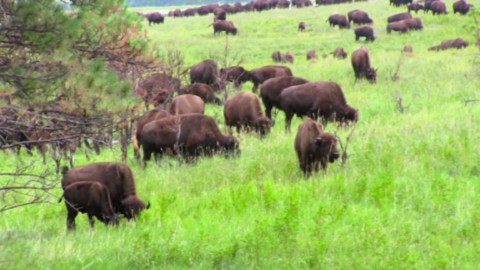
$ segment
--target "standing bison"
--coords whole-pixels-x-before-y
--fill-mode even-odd
[[[211,86],[215,90],[223,88],[223,84],[219,76],[219,72],[217,64],[215,61],[208,59],[194,65],[190,68],[190,80],[191,84],[196,83],[203,83]]]
[[[280,51],[277,50],[272,53],[272,58],[273,62],[277,62],[277,63],[282,61],[282,55]]]
[[[358,28],[357,27],[354,31],[355,35],[355,41],[358,41],[360,37],[365,37],[366,39],[366,41],[372,41],[372,43],[375,39],[373,28],[369,26],[363,26]]]
[[[366,12],[357,9],[349,12],[348,11],[347,17],[348,15],[348,22],[350,23],[353,21],[354,24],[369,24],[373,23],[373,21]]]
[[[157,157],[169,152],[174,154],[178,154],[188,160],[190,160],[202,154],[212,155],[214,153],[222,150],[232,152],[238,151],[239,142],[235,137],[223,135],[212,117],[201,114],[186,114],[184,115],[172,116],[155,121],[148,124],[144,127],[140,139],[144,153],[144,162],[149,161],[153,152]]]
[[[281,77],[272,78],[264,82],[262,86],[260,91],[260,95],[264,104],[265,108],[265,113],[268,118],[272,120],[271,112],[273,107],[280,108],[280,95],[283,90],[291,86],[303,84],[308,82],[308,80],[302,78],[290,76],[285,76]]]
[[[376,79],[376,69],[372,68],[370,63],[370,59],[369,52],[367,47],[362,46],[362,47],[354,51],[352,54],[351,60],[352,64],[355,74],[355,78],[357,79],[361,79],[365,78],[370,81],[370,82],[375,83]]]
[[[468,3],[464,0],[460,0],[453,3],[453,11],[455,15],[457,12],[463,15],[467,14],[471,7],[473,7],[473,5]]]
[[[280,95],[280,107],[285,113],[285,118],[286,122],[285,127],[286,131],[290,130],[291,120],[295,114],[299,117],[306,116],[316,119],[321,118],[324,122],[331,121],[336,121],[342,123],[356,122],[358,118],[358,111],[348,105],[341,88],[337,83],[328,81],[319,81],[317,82],[311,82],[289,87],[283,90]]]
[[[336,14],[329,16],[330,17],[326,20],[329,22],[330,27],[338,25],[340,29],[345,28],[350,29],[350,24],[348,21],[346,16],[341,14]]]
[[[227,34],[231,34],[236,35],[238,31],[232,21],[218,20],[217,20],[213,23],[214,35],[220,32],[224,32]]]
[[[330,53],[332,54],[334,58],[343,59],[345,59],[347,56],[348,55],[342,47],[338,47],[332,52]]]
[[[304,22],[300,22],[298,26],[298,31],[304,32],[305,30],[305,23]]]
[[[164,17],[161,13],[157,12],[155,12],[147,14],[143,15],[147,18],[149,25],[149,27],[152,23],[155,24],[164,23]]]
[[[186,94],[184,95],[180,95],[174,98],[172,102],[168,105],[168,110],[172,115],[176,115],[193,113],[197,113],[204,114],[205,105],[204,101],[200,97],[196,95],[190,94]]]
[[[65,168],[62,172],[63,176],[61,183],[63,189],[65,190],[69,185],[80,182],[90,181],[97,182],[105,186],[109,192],[112,206],[115,213],[123,214],[128,219],[132,219],[139,215],[142,210],[149,208],[150,204],[145,205],[143,201],[138,198],[136,191],[134,178],[131,169],[126,165],[122,163],[110,162],[101,162],[99,163],[93,163],[83,166],[76,167],[69,170]]]
[[[102,222],[108,225],[109,224],[117,225],[119,221],[112,205],[109,191],[107,187],[100,182],[83,181],[81,182],[76,182],[64,187],[64,192],[59,201],[59,203],[63,197],[67,210],[67,230],[75,230],[75,219],[79,212],[82,213],[87,213],[89,221],[90,227],[94,229],[94,221],[93,217],[95,217]]]
[[[168,111],[160,108],[156,108],[147,112],[135,121],[132,142],[134,150],[134,155],[137,159],[140,158],[139,147],[139,143],[138,145],[140,135],[144,126],[148,123],[171,115]]]
[[[439,0],[431,3],[431,5],[430,10],[431,10],[433,15],[448,14],[445,3]]]
[[[316,59],[318,58],[317,52],[313,49],[309,51],[308,51],[306,55],[307,60]]]
[[[307,118],[299,127],[295,139],[294,145],[298,160],[302,171],[306,177],[310,176],[313,171],[319,171],[319,164],[325,172],[329,162],[333,163],[340,156],[337,147],[337,139],[331,134],[325,133],[320,125],[312,119]]]
[[[235,87],[239,87],[245,82],[250,80],[250,73],[242,67],[240,66],[233,66],[229,67],[220,69],[220,72],[221,78],[229,82],[233,82],[233,83]]]
[[[209,85],[202,83],[195,83],[184,87],[177,91],[179,95],[191,94],[199,97],[206,103],[222,104],[219,98],[215,96],[213,89]]]
[[[417,15],[418,11],[424,9],[424,6],[422,4],[415,2],[417,3],[412,3],[408,4],[407,8],[409,13],[414,10]]]
[[[250,71],[250,78],[253,84],[252,92],[256,93],[259,85],[263,83],[265,81],[271,78],[285,76],[293,76],[291,69],[289,67],[278,65],[267,65],[269,66],[264,66]]]
[[[228,99],[224,106],[224,114],[226,126],[230,127],[235,126],[239,134],[242,128],[248,131],[253,129],[254,131],[263,136],[270,132],[271,124],[271,120],[263,115],[259,99],[255,94],[247,92],[242,92]]]

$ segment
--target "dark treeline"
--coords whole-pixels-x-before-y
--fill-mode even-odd
[[[126,1],[130,6],[134,7],[149,6],[168,6],[191,5],[200,5],[212,3],[217,3],[221,4],[228,3],[244,2],[246,1],[234,0],[224,0],[220,1],[216,0],[128,0]]]

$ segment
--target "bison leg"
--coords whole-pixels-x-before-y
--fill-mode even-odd
[[[94,222],[93,215],[90,213],[88,213],[88,217],[91,230],[92,229],[94,229]]]
[[[285,112],[285,130],[288,134],[290,131],[291,121],[294,115],[294,113],[289,112]]]
[[[271,114],[271,113],[273,106],[270,104],[268,104],[264,102],[265,106],[265,113],[267,118],[272,119]]]
[[[70,206],[69,207],[68,202],[66,202],[68,214],[67,212],[67,231],[74,230],[75,230],[76,227],[75,223],[75,219],[78,213],[77,211]]]

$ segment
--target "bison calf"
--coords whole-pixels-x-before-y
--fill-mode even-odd
[[[323,132],[322,128],[318,123],[311,119],[307,118],[299,127],[295,139],[295,149],[300,165],[302,171],[306,177],[310,176],[313,171],[319,171],[319,164],[321,165],[323,170],[327,171],[328,162],[332,163],[339,158],[339,153],[337,147],[337,139],[331,134]]]
[[[117,225],[119,221],[118,217],[115,213],[112,205],[109,191],[106,186],[98,182],[85,181],[87,182],[76,182],[64,187],[64,192],[59,201],[64,198],[66,207],[68,212],[67,215],[67,230],[75,230],[75,219],[79,212],[82,213],[87,213],[90,225],[93,230],[94,224],[93,216],[105,224],[112,224]]]

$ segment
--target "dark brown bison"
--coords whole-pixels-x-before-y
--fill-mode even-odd
[[[445,3],[439,0],[431,3],[431,10],[433,15],[448,14]]]
[[[331,134],[325,133],[320,125],[315,121],[307,117],[299,127],[296,135],[294,144],[296,153],[299,161],[300,167],[306,177],[310,176],[313,171],[319,171],[319,164],[325,172],[329,162],[332,163],[340,157],[337,147],[337,139]]]
[[[222,79],[225,79],[226,81],[233,82],[235,87],[239,87],[245,82],[250,80],[250,76],[249,72],[242,67],[240,66],[233,66],[229,67],[220,69],[220,74]]]
[[[376,82],[376,69],[372,68],[370,63],[370,59],[369,52],[367,47],[363,46],[353,52],[352,55],[351,60],[352,64],[355,74],[355,78],[357,79],[361,79],[365,78],[371,82],[374,83]]]
[[[354,24],[369,24],[373,23],[373,21],[368,15],[368,13],[357,9],[349,12],[348,11],[347,17],[348,15],[348,22],[350,23],[353,21]]]
[[[387,21],[390,23],[407,19],[411,19],[412,17],[412,15],[410,13],[406,12],[402,13],[401,13],[393,15],[388,17]]]
[[[417,14],[419,10],[423,10],[424,8],[425,7],[421,4],[416,2],[417,3],[412,3],[408,4],[407,9],[408,7],[408,12],[415,11],[416,15]]]
[[[174,154],[179,154],[188,160],[196,157],[203,153],[209,155],[222,150],[233,152],[238,150],[239,143],[235,137],[223,135],[220,131],[213,118],[202,114],[186,114],[184,115],[172,116],[155,121],[148,124],[144,127],[140,138],[144,153],[144,161],[149,161],[153,152],[156,158],[166,153],[170,152]]]
[[[154,13],[145,14],[146,20],[147,18],[150,27],[151,23],[155,24],[164,23],[164,17],[161,13],[157,12],[152,12]]]
[[[412,53],[413,51],[413,47],[410,45],[405,45],[403,49],[403,53],[404,52]]]
[[[338,25],[340,29],[345,28],[350,29],[350,24],[348,21],[346,16],[341,14],[335,14],[330,16],[328,16],[330,17],[326,20],[330,22],[329,23],[330,27]]]
[[[238,29],[237,29],[232,21],[217,20],[213,23],[214,35],[220,32],[224,32],[223,31],[227,34],[231,34],[236,35],[238,31]]]
[[[345,59],[347,56],[348,55],[342,47],[338,47],[332,52],[330,53],[332,54],[334,58]]]
[[[190,94],[195,95],[199,97],[206,103],[222,104],[219,98],[215,96],[213,89],[208,85],[203,83],[195,83],[184,87],[177,91],[179,95]]]
[[[94,221],[93,217],[95,217],[102,222],[108,225],[109,224],[118,225],[119,221],[118,217],[113,208],[108,188],[100,182],[84,181],[80,182],[76,182],[64,187],[64,192],[59,202],[64,199],[67,210],[67,230],[75,230],[75,219],[79,212],[82,213],[87,213],[89,221],[90,227],[94,229]]]
[[[99,163],[93,163],[83,166],[76,167],[69,170],[66,168],[62,171],[63,177],[61,183],[63,189],[74,183],[89,181],[92,181],[100,183],[106,186],[109,192],[112,205],[115,213],[123,214],[127,219],[132,219],[139,215],[142,210],[149,208],[150,204],[145,205],[143,201],[138,198],[135,186],[135,182],[132,171],[126,164],[114,162],[101,162]]]
[[[221,20],[225,21],[226,19],[226,11],[224,9],[220,8],[216,8],[213,13],[214,13],[214,21],[217,20]]]
[[[306,55],[307,60],[316,59],[318,58],[317,52],[313,49],[309,51],[308,51]]]
[[[293,54],[294,53],[288,52],[281,56],[282,59],[282,62],[293,63],[295,58]]]
[[[473,5],[468,3],[464,0],[460,0],[453,3],[453,11],[455,15],[457,12],[463,15],[467,14],[471,7],[473,7]]]
[[[431,10],[431,6],[434,1],[438,1],[436,0],[425,0],[424,3],[424,13],[428,13],[429,10]]]
[[[357,27],[354,31],[355,35],[355,40],[358,41],[360,37],[365,37],[366,39],[366,41],[372,41],[372,43],[375,39],[373,28],[369,26],[363,26],[358,28]]]
[[[136,158],[140,158],[140,155],[138,150],[139,148],[139,143],[138,145],[139,137],[140,135],[144,126],[148,123],[171,115],[168,111],[163,109],[157,108],[154,109],[147,112],[136,120],[133,131],[132,142],[134,150],[134,155]]]
[[[170,114],[175,115],[195,113],[204,114],[205,105],[204,101],[198,96],[189,94],[182,95],[176,96],[168,106],[168,110]]]
[[[407,19],[390,23],[388,23],[387,28],[387,33],[391,33],[391,31],[395,31],[404,33],[410,30],[419,30],[423,29],[423,25],[421,19],[419,18],[414,18],[410,19]]]
[[[252,92],[256,93],[259,85],[263,83],[265,81],[271,78],[285,76],[293,76],[292,72],[290,68],[286,66],[276,65],[267,65],[269,66],[264,66],[250,71],[250,78],[253,84]]]
[[[436,50],[436,51],[440,50],[444,50],[452,48],[460,49],[469,46],[469,42],[466,41],[462,38],[456,38],[458,39],[446,40],[442,41],[440,45],[434,46],[429,48],[428,50]]]
[[[180,9],[176,9],[172,12],[172,16],[175,17],[182,17],[183,15],[182,11]]]
[[[290,76],[283,76],[281,77],[272,78],[267,80],[263,83],[260,91],[260,95],[262,100],[265,107],[265,113],[268,118],[272,120],[271,110],[272,112],[273,107],[280,108],[280,95],[283,90],[291,86],[303,84],[308,82],[308,80],[302,78]]]
[[[223,89],[223,84],[219,76],[219,72],[217,64],[215,61],[209,59],[198,63],[194,65],[190,68],[190,80],[191,84],[196,83],[203,83],[211,86],[214,90]]]
[[[321,118],[324,122],[335,121],[342,123],[356,122],[358,118],[358,111],[348,105],[341,88],[337,83],[329,81],[318,81],[316,82],[311,82],[289,87],[283,90],[280,95],[280,109],[284,111],[286,123],[285,127],[286,131],[290,130],[291,120],[295,114],[299,117],[306,116],[316,119]]]
[[[272,58],[273,62],[281,62],[282,60],[282,53],[281,55],[280,51],[277,50],[272,53]]]
[[[242,92],[226,100],[224,107],[224,115],[226,126],[230,127],[235,126],[239,134],[242,128],[248,131],[253,130],[263,136],[269,133],[272,124],[271,120],[263,115],[259,98],[255,94],[248,92]]]
[[[136,91],[139,96],[141,96],[146,103],[152,103],[156,105],[166,102],[172,95],[174,91],[178,90],[181,86],[180,80],[169,75],[164,73],[155,73],[148,76],[140,82],[138,87]]]
[[[305,23],[304,22],[300,22],[298,26],[298,31],[304,32],[305,30]]]
[[[421,19],[416,17],[416,18],[409,19],[405,20],[405,21],[407,25],[410,30],[421,30],[423,29],[423,25]]]

